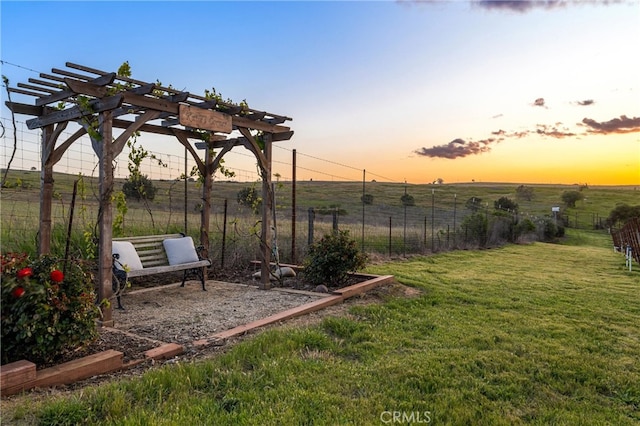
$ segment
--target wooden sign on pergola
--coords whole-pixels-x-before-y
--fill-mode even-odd
[[[224,155],[236,146],[243,146],[255,155],[261,173],[263,202],[261,244],[261,288],[270,289],[269,273],[271,254],[270,246],[273,199],[271,183],[272,143],[290,139],[294,132],[282,124],[291,118],[189,93],[72,63],[66,63],[66,67],[75,71],[52,68],[51,74],[41,73],[38,79],[32,78],[8,91],[34,97],[34,104],[5,102],[12,112],[34,117],[26,121],[29,129],[42,129],[42,140],[39,254],[50,253],[52,227],[53,167],[73,143],[85,134],[89,135],[93,149],[99,160],[100,192],[98,302],[112,298],[112,235],[113,213],[111,202],[114,182],[113,161],[121,152],[127,141],[135,132],[174,136],[193,157],[204,179],[200,239],[207,256],[209,252],[209,219],[211,211],[211,194],[213,175]],[[82,126],[67,139],[58,143],[58,139],[71,121]],[[103,312],[102,323],[109,326],[113,323],[110,304],[101,304]],[[203,142],[206,146],[204,158],[200,158],[191,141]],[[232,137],[233,130],[238,131],[242,136]],[[114,128],[123,130],[116,137]]]

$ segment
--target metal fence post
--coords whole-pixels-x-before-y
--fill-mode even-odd
[[[221,255],[221,268],[224,268],[225,259],[226,243],[227,222],[228,216],[228,201],[226,198],[224,201],[223,228],[222,240]]]
[[[389,216],[389,231],[388,246],[389,256],[393,255],[392,254],[392,216]]]
[[[314,239],[314,226],[315,212],[313,207],[308,208],[308,244],[310,247],[313,243]]]

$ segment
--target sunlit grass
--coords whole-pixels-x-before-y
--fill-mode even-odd
[[[640,272],[625,270],[622,255],[612,252],[607,234],[571,231],[568,245],[540,243],[480,251],[461,251],[372,266],[369,272],[394,274],[399,281],[421,291],[417,297],[388,296],[383,304],[354,306],[347,316],[325,318],[319,325],[308,327],[284,327],[259,333],[214,359],[162,367],[135,379],[126,379],[37,404],[33,411],[16,411],[14,415],[28,423],[32,412],[40,424],[278,424],[380,424],[383,413],[392,411],[429,417],[434,424],[637,424],[640,420],[640,330],[640,301],[639,296]]]

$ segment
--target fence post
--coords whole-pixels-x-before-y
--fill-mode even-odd
[[[456,245],[456,235],[457,231],[456,224],[457,204],[457,194],[454,194],[454,205],[453,224],[453,245],[454,249]]]
[[[363,253],[365,249],[365,211],[366,183],[366,169],[363,169],[363,176],[362,199],[362,236],[361,249]]]
[[[407,203],[403,202],[404,210],[404,214],[403,235],[403,256],[406,257],[406,240],[407,220]],[[404,194],[407,195],[407,192],[406,179],[405,182]]]
[[[450,240],[449,242],[450,236],[450,228],[448,224],[447,226],[447,248],[445,249],[449,250],[450,248]]]
[[[333,219],[333,223],[332,228],[333,226],[333,232],[336,233],[338,232],[338,208],[334,208],[333,212],[332,213]]]
[[[431,250],[433,254],[434,253],[435,243],[434,236],[435,238],[434,231],[435,211],[435,191],[436,190],[432,189],[432,207],[431,224],[431,228],[432,246]]]
[[[296,211],[297,207],[296,198],[296,179],[297,181],[296,172],[297,168],[296,163],[297,152],[296,149],[293,149],[292,154],[292,199],[291,222],[291,232],[292,236],[291,245],[291,260],[292,264],[296,264]]]
[[[313,243],[314,239],[314,226],[315,212],[313,207],[308,208],[308,244],[310,247]]]
[[[389,216],[389,232],[388,247],[389,255],[391,258],[392,252],[392,216]]]
[[[426,252],[427,242],[427,217],[425,214],[424,218],[423,233],[423,245],[424,249],[423,253]]]
[[[225,261],[226,241],[227,223],[228,201],[226,198],[224,201],[223,224],[223,228],[221,254],[221,267],[223,270]]]

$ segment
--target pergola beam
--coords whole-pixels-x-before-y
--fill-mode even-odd
[[[47,93],[51,94],[57,92],[51,88],[43,87],[30,84],[20,83],[18,83],[17,87],[30,90],[34,90],[39,92],[43,92],[43,94],[37,94],[39,95],[37,96],[42,96]]]
[[[90,83],[87,83],[83,81],[75,80],[68,78],[64,78],[63,82],[71,89],[67,90],[62,90],[53,94],[36,99],[36,105],[43,105],[57,102],[78,94],[83,92],[74,90],[71,84],[76,83],[79,85],[83,83],[85,84],[91,84],[94,86],[103,87],[112,83],[115,77],[115,73],[111,73],[90,81]],[[106,95],[106,88],[103,93],[99,95],[92,95],[90,96],[103,97]]]
[[[32,119],[26,121],[27,127],[30,129],[40,128],[48,125],[62,122],[75,120],[92,114],[98,112],[110,111],[120,106],[123,100],[123,94],[119,94],[103,99],[95,99],[89,102],[88,111],[76,105],[67,109],[57,111]]]
[[[5,104],[9,110],[10,110],[15,114],[19,114],[31,116],[39,116],[44,115],[45,107],[41,107],[25,104],[15,102],[5,101]]]

